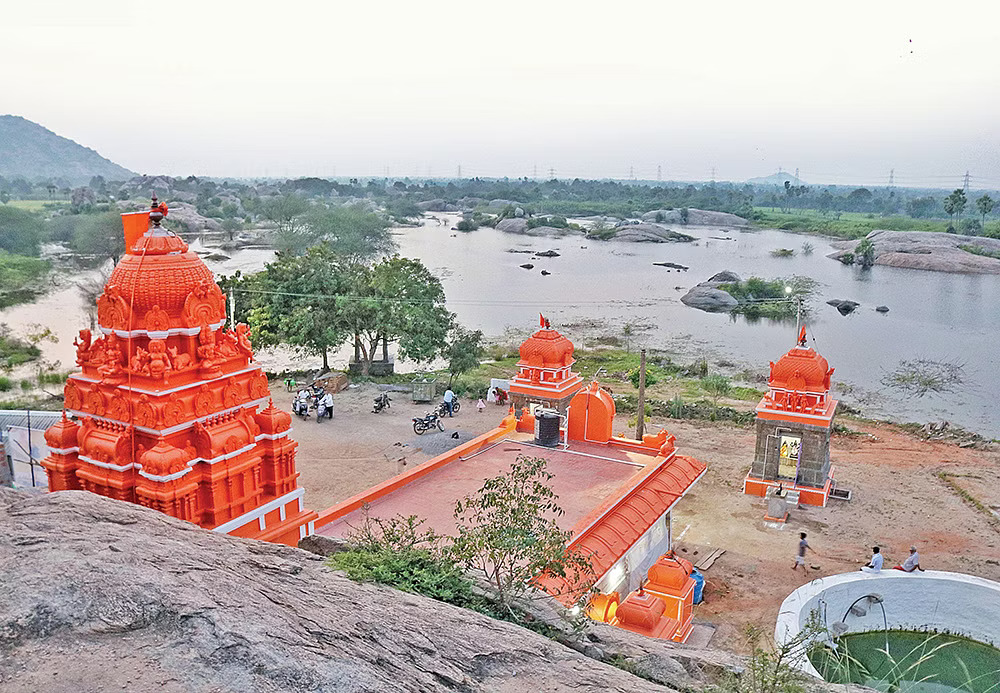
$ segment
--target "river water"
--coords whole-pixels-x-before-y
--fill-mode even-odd
[[[795,325],[743,319],[689,308],[679,301],[688,288],[722,270],[732,270],[744,278],[806,276],[819,282],[808,316],[811,343],[830,361],[840,396],[869,415],[918,422],[943,419],[991,437],[1000,437],[1000,420],[992,400],[998,384],[996,336],[1000,333],[1000,276],[954,274],[882,267],[867,270],[845,266],[824,256],[833,250],[828,240],[769,230],[742,231],[686,226],[683,231],[698,238],[695,243],[639,244],[589,241],[578,236],[540,238],[506,234],[487,227],[464,234],[449,230],[457,217],[439,214],[416,228],[396,229],[401,255],[421,259],[443,282],[449,305],[462,323],[495,338],[510,333],[512,340],[535,328],[540,311],[577,344],[597,334],[619,334],[626,322],[639,326],[632,344],[671,350],[682,360],[704,355],[711,361],[722,359],[762,372],[795,342]],[[0,321],[19,331],[35,323],[50,327],[61,341],[45,346],[45,358],[72,365],[75,331],[89,325],[78,292],[70,285],[31,304],[0,311]],[[880,382],[904,360],[917,359],[957,362],[963,365],[965,382],[958,391],[915,397],[887,388]],[[230,260],[207,263],[217,274],[256,270],[273,256],[267,249],[247,249],[230,253]],[[849,299],[862,304],[852,315],[842,316],[826,300]],[[796,249],[794,258],[774,258],[769,251],[778,248]],[[690,267],[688,271],[670,270],[652,263],[671,262]],[[530,252],[556,250],[560,257],[536,258]],[[802,252],[805,241],[816,247],[810,255]],[[876,305],[888,305],[889,313],[876,313]],[[518,267],[526,262],[535,265],[531,271]],[[346,361],[347,350],[337,356]]]

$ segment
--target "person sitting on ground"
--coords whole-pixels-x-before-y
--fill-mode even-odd
[[[882,569],[884,561],[884,558],[880,552],[880,547],[876,546],[871,549],[873,553],[868,565],[862,567],[861,570],[865,572],[880,573]]]
[[[919,555],[915,546],[911,546],[909,555],[903,563],[894,567],[895,570],[901,570],[905,572],[910,572],[919,571],[924,572],[924,570],[919,563]]]
[[[802,566],[805,572],[808,572],[805,561],[805,555],[807,550],[813,551],[815,554],[815,551],[811,549],[806,538],[807,534],[804,532],[800,532],[800,540],[798,546],[798,550],[792,570],[796,570],[798,566]]]
[[[454,411],[453,411],[455,395],[451,388],[449,387],[444,394],[443,399],[447,409],[449,417],[453,416]]]

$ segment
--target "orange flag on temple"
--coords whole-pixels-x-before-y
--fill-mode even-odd
[[[150,211],[140,212],[122,214],[124,232],[125,248],[126,253],[132,254],[132,249],[135,243],[149,228]]]

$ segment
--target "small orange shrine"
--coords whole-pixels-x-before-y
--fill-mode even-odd
[[[540,315],[540,329],[522,343],[519,352],[518,372],[510,381],[511,403],[516,410],[531,409],[533,405],[556,410],[561,414],[566,414],[567,406],[572,398],[584,385],[581,375],[572,371],[574,346],[570,341],[556,330],[552,329],[549,321]]]
[[[79,372],[70,375],[65,386],[64,417],[44,434],[51,452],[41,463],[48,473],[50,491],[80,489],[146,506],[217,532],[293,545],[312,531],[317,513],[305,509],[295,464],[296,443],[289,437],[291,417],[271,404],[267,377],[255,363],[246,324],[226,330],[226,301],[210,270],[183,240],[160,225],[168,209],[153,196],[150,212],[123,215],[127,252],[114,270],[97,303],[100,335],[95,339],[89,330],[82,330],[76,343]]]
[[[831,378],[834,370],[818,352],[806,346],[806,329],[802,326],[796,345],[778,361],[770,363],[769,389],[756,408],[757,437],[754,461],[744,483],[744,493],[765,497],[771,488],[798,494],[798,502],[825,507],[834,485],[834,470],[830,461],[830,440],[838,401],[830,396]]]

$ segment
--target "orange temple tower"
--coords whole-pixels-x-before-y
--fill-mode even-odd
[[[291,417],[271,404],[267,377],[255,363],[246,324],[227,330],[225,297],[210,271],[182,239],[160,226],[167,209],[154,198],[150,212],[123,215],[127,249],[97,301],[100,337],[83,330],[75,344],[80,372],[70,375],[65,386],[64,417],[44,434],[52,452],[42,463],[48,474],[50,491],[81,489],[149,507],[218,532],[293,545],[312,531],[316,513],[305,509],[295,464],[296,443],[289,437]]]
[[[754,461],[744,483],[744,493],[765,497],[772,488],[798,494],[798,502],[810,505],[825,506],[834,486],[834,472],[830,460],[830,440],[838,401],[830,396],[831,378],[834,370],[818,352],[806,346],[806,330],[803,325],[798,337],[797,344],[778,361],[770,363],[769,389],[756,408],[757,441]]]
[[[584,384],[580,375],[572,371],[574,346],[568,339],[551,327],[549,321],[540,315],[540,329],[522,343],[519,351],[518,372],[510,381],[511,405],[517,410],[537,405],[566,414],[568,403]]]

